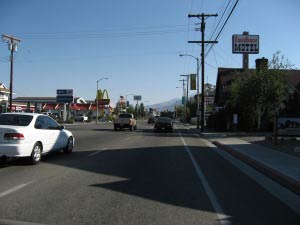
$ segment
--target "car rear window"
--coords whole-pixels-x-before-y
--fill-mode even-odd
[[[120,113],[119,118],[132,118],[132,115],[130,114],[121,114]]]
[[[6,114],[0,114],[0,125],[20,126],[28,126],[32,120],[33,118],[33,116],[28,115],[24,115]]]
[[[158,117],[157,119],[156,117],[156,122],[163,123],[171,123],[172,121],[170,118],[166,117]]]

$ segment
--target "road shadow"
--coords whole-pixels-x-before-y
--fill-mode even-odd
[[[190,159],[183,146],[167,146],[163,147],[134,148],[106,150],[95,149],[91,151],[75,152],[70,156],[53,155],[48,157],[45,162],[53,164],[77,169],[90,172],[99,175],[101,181],[101,175],[116,177],[113,182],[100,182],[92,184],[88,184],[90,187],[103,189],[162,203],[178,207],[215,213]],[[220,157],[216,158],[216,154],[210,147],[189,146],[200,166],[205,172],[209,183],[214,185],[212,187],[217,188],[217,198],[221,200],[221,205],[226,205],[226,211],[227,219],[231,224],[240,225],[246,224],[250,221],[256,224],[266,224],[271,217],[266,217],[259,222],[256,222],[267,213],[260,209],[269,207],[270,201],[275,211],[281,212],[273,215],[271,212],[272,224],[282,224],[284,218],[290,218],[291,225],[295,221],[299,222],[299,216],[292,213],[288,208],[284,208],[270,195],[266,194],[266,191],[261,189],[254,181],[250,180],[230,164],[226,163]],[[259,193],[260,205],[258,208],[253,198]],[[95,156],[86,157],[95,151],[100,151]],[[242,202],[238,196],[242,193],[248,193],[242,197]],[[244,219],[250,217],[253,212],[255,216],[248,220]],[[230,203],[232,198],[235,203]],[[226,177],[229,173],[232,177]],[[250,206],[251,212],[247,211]],[[243,202],[247,202],[246,206]]]
[[[58,155],[48,155],[44,162],[91,172],[97,174],[102,174],[120,178],[123,180],[107,183],[96,183],[89,186],[93,187],[107,189],[164,203],[180,207],[209,211],[213,210],[205,193],[201,187],[201,184],[189,159],[182,146],[171,146],[167,147],[138,148],[132,149],[98,150],[90,151],[75,152],[70,156]],[[86,157],[99,150],[100,153],[92,157]]]
[[[57,153],[44,156],[42,163],[57,165],[99,175],[99,182],[86,184],[92,188],[97,188],[124,194],[128,196],[137,197],[181,208],[186,208],[198,211],[216,213],[213,208],[201,183],[190,159],[183,146],[170,146],[141,148],[130,148],[107,150],[95,149],[87,151],[76,151],[71,154]],[[216,158],[216,154],[210,147],[189,146],[199,164],[212,187],[217,189],[216,195],[221,202],[221,206],[226,206],[227,221],[235,225],[241,225],[256,224],[268,224],[268,218],[263,209],[268,207],[271,201],[273,207],[283,210],[272,215],[272,224],[284,224],[282,218],[290,218],[287,224],[298,224],[293,221],[300,221],[298,216],[289,212],[290,210],[282,208],[275,199],[265,196],[263,200],[260,195],[263,190],[256,193],[257,188],[255,183],[244,176],[231,165],[223,161],[220,157]],[[110,183],[104,179],[101,183],[101,175],[111,176]],[[259,201],[259,208],[255,203],[254,195]],[[241,193],[247,193],[241,198],[239,197]],[[89,155],[96,152],[100,152],[92,156]],[[227,177],[228,173],[233,177]],[[252,214],[256,215],[250,219]],[[244,219],[249,217],[249,221]],[[256,222],[261,218],[261,222]],[[250,206],[251,211],[247,210]]]

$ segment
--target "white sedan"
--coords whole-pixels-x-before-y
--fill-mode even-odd
[[[71,153],[74,146],[74,137],[71,132],[65,129],[49,116],[35,113],[4,113],[0,115],[0,157],[29,157],[31,164],[37,164],[41,159],[42,155],[54,150],[59,150],[63,149],[65,153]]]

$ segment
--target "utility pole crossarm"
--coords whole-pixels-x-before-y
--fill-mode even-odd
[[[218,41],[204,41],[204,43],[213,44],[218,43]],[[201,41],[188,41],[188,43],[196,43],[200,44],[203,42]]]
[[[194,17],[198,18],[203,17],[216,17],[219,15],[217,14],[205,14],[201,13],[203,14],[188,14],[188,16],[189,18]]]
[[[10,40],[18,42],[21,42],[21,39],[18,38],[10,35],[2,34],[2,39],[5,40]]]

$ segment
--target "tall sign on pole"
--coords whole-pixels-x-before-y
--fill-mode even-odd
[[[68,103],[72,103],[74,101],[73,94],[73,89],[57,89],[56,94],[57,94],[56,99],[57,103],[63,103],[63,120],[66,121],[67,119],[67,115],[66,104]]]
[[[259,35],[249,35],[249,33],[245,31],[242,35],[238,35],[236,34],[232,36],[232,53],[235,54],[243,54],[243,69],[248,69],[249,67],[249,54],[258,54],[259,52]]]

